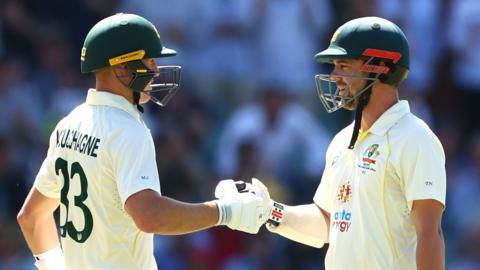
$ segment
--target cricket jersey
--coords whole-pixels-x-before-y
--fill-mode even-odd
[[[433,199],[445,206],[446,188],[445,155],[440,142],[427,125],[411,113],[407,101],[400,101],[385,112],[367,131],[361,133],[353,150],[348,148],[353,128],[353,124],[340,131],[333,139],[327,151],[325,171],[314,198],[315,203],[330,214],[329,246],[325,261],[326,270],[349,270],[353,269],[366,270],[416,270],[416,246],[417,240],[415,227],[410,216],[414,200]]]
[[[125,203],[129,196],[142,190],[150,189],[160,193],[160,186],[152,137],[137,108],[121,96],[106,92],[90,89],[85,102],[61,120],[51,134],[48,152],[35,180],[35,186],[44,196],[60,199],[60,227],[61,241],[68,270],[106,269],[127,270],[152,270],[157,268],[153,253],[153,234],[148,234],[139,230],[124,208]]]

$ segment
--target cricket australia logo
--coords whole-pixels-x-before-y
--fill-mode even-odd
[[[337,194],[338,199],[341,203],[345,203],[349,201],[351,197],[352,193],[352,189],[350,184],[348,181],[346,184],[342,184],[339,189],[338,196]]]
[[[365,151],[363,155],[361,164],[358,164],[358,167],[375,172],[376,170],[373,168],[377,161],[376,158],[381,154],[378,150],[379,146],[378,144],[374,144],[365,150]]]

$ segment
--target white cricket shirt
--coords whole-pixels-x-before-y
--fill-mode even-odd
[[[50,138],[49,150],[33,185],[45,196],[53,198],[60,198],[60,227],[62,247],[64,252],[67,269],[72,270],[102,269],[131,270],[157,269],[153,253],[153,234],[148,234],[139,230],[132,219],[124,209],[125,202],[130,195],[142,190],[151,189],[160,193],[160,187],[153,140],[149,130],[145,125],[138,110],[123,97],[106,92],[90,89],[85,103],[76,108],[58,123]]]
[[[441,143],[426,124],[411,113],[407,101],[400,101],[385,112],[372,126],[369,130],[361,134],[353,150],[347,148],[352,134],[353,124],[340,131],[335,137],[327,150],[326,165],[322,179],[314,197],[314,203],[330,213],[330,221],[329,246],[325,261],[326,270],[349,270],[353,269],[366,270],[416,270],[416,231],[410,216],[413,200],[434,199],[445,205],[446,187],[445,157]]]

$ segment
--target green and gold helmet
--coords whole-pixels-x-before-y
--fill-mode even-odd
[[[129,61],[147,58],[155,58],[172,56],[176,55],[176,51],[163,47],[158,31],[154,25],[144,18],[137,15],[120,13],[104,19],[97,23],[87,34],[81,53],[81,72],[86,73],[94,71],[98,69]]]
[[[328,48],[316,54],[315,59],[320,62],[332,63],[334,59],[361,59],[365,61],[360,70],[371,75],[365,79],[370,81],[367,85],[364,90],[370,87],[377,80],[383,83],[393,85],[397,85],[407,77],[409,69],[409,46],[405,35],[399,27],[392,22],[382,18],[376,17],[364,17],[349,21],[338,28],[332,37]],[[333,112],[342,107],[350,101],[338,95],[329,74],[320,74],[315,77],[317,85],[317,90],[321,100],[328,112]],[[323,81],[329,82],[325,88]],[[361,91],[358,95],[362,95]]]
[[[133,14],[129,14],[119,13],[99,21],[88,33],[85,39],[83,47],[81,51],[81,72],[86,73],[93,72],[99,69],[125,63],[128,69],[132,72],[133,78],[128,87],[133,91],[137,100],[141,91],[150,96],[152,101],[162,106],[164,106],[176,91],[179,85],[181,66],[159,66],[157,71],[151,70],[144,65],[141,60],[147,58],[156,58],[174,56],[176,52],[163,46],[160,37],[159,33],[156,28],[151,22],[140,16]],[[162,91],[164,96],[160,99],[152,96],[152,93]],[[147,86],[152,89],[144,91]]]

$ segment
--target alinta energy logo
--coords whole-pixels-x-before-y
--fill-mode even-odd
[[[338,195],[337,196],[338,200],[342,203],[345,203],[349,201],[352,195],[352,188],[349,181],[345,184],[342,184],[339,189]]]
[[[377,161],[376,158],[381,154],[378,150],[379,146],[378,144],[373,144],[368,148],[366,149],[363,155],[361,164],[358,164],[358,167],[372,171],[377,171],[373,168]]]
[[[339,211],[334,213],[332,225],[331,224],[332,229],[337,229],[341,232],[348,232],[349,229],[351,225],[352,213],[344,209],[345,210]]]

